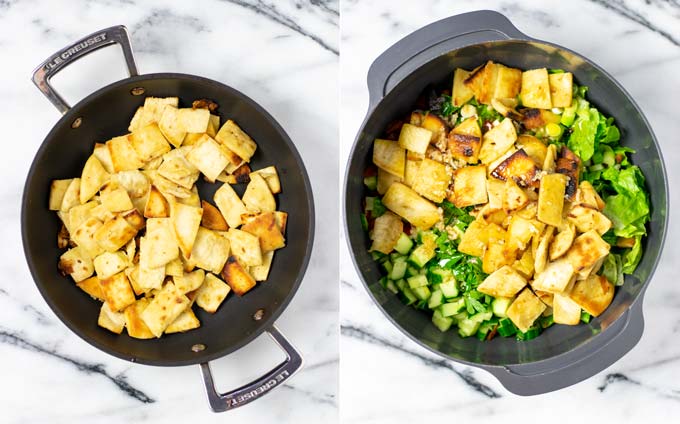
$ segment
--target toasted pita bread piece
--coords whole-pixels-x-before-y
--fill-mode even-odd
[[[118,250],[126,244],[137,234],[137,230],[129,224],[123,215],[119,214],[108,220],[94,232],[94,238],[101,247],[107,251],[114,252]]]
[[[203,210],[200,208],[193,207],[176,202],[171,204],[171,221],[177,244],[187,258],[191,257],[192,250],[201,221]]]
[[[104,301],[103,293],[100,285],[99,280],[95,275],[91,277],[76,283],[77,287],[78,287],[89,295],[94,299],[98,300],[102,302]]]
[[[98,159],[93,154],[85,163],[81,176],[81,183],[79,197],[81,205],[83,204],[92,198],[99,190],[110,178],[109,174]]]
[[[226,146],[230,150],[234,152],[245,161],[249,163],[258,145],[232,120],[228,120],[222,127],[215,137],[215,139]]]
[[[175,147],[180,147],[187,133],[179,118],[179,110],[175,107],[164,107],[161,117],[158,123],[159,129],[168,141]]]
[[[97,276],[100,280],[108,278],[122,271],[127,268],[129,262],[126,254],[122,251],[118,251],[113,253],[109,252],[105,252],[93,259],[93,263]]]
[[[168,326],[177,319],[182,312],[187,308],[190,302],[188,298],[178,290],[173,283],[169,282],[156,294],[149,304],[141,314],[142,319],[149,329],[156,337],[160,337]]]
[[[242,296],[256,285],[256,282],[253,278],[239,262],[235,256],[230,256],[227,260],[221,275],[225,281],[238,296]]]
[[[258,237],[245,231],[231,228],[228,233],[232,255],[236,256],[241,263],[246,266],[256,266],[262,264],[262,252],[260,246],[260,242]]]
[[[263,261],[261,265],[256,266],[252,266],[248,268],[249,272],[256,281],[263,281],[267,280],[271,267],[274,255],[274,251],[270,251],[263,253]]]
[[[165,334],[168,334],[180,332],[185,332],[200,327],[201,323],[200,322],[191,308],[192,307],[187,307],[165,330]]]
[[[209,130],[210,120],[210,110],[201,108],[196,109],[190,108],[182,108],[178,110],[177,116],[181,127],[188,133],[204,133]]]
[[[135,296],[125,272],[121,272],[104,279],[100,279],[100,283],[104,297],[107,303],[113,311],[120,311],[135,302]]]
[[[241,230],[257,236],[259,238],[261,250],[264,252],[275,250],[285,246],[285,240],[277,224],[275,215],[271,212],[267,212],[259,215],[242,226]]]
[[[149,218],[161,218],[168,217],[170,213],[170,209],[169,204],[167,200],[163,195],[156,187],[152,185],[146,203],[144,210],[144,217]]]
[[[276,169],[273,165],[265,168],[251,172],[260,175],[265,179],[270,190],[274,194],[281,193],[281,186],[278,174]]]
[[[231,287],[211,273],[206,273],[204,282],[197,292],[196,301],[199,307],[210,313],[215,313],[226,297],[231,290]]]
[[[254,212],[272,212],[276,210],[276,202],[267,184],[262,176],[258,174],[251,174],[251,179],[242,198],[242,200],[247,209]]]
[[[175,238],[171,230],[166,225],[153,231],[147,231],[146,235],[140,239],[140,266],[146,269],[163,268],[163,275],[165,272],[165,265],[179,256],[178,246]]]
[[[145,163],[170,151],[171,147],[160,130],[157,123],[153,123],[135,130],[129,137],[129,141],[135,151],[141,160]]]
[[[72,179],[63,196],[60,208],[60,211],[64,212],[68,212],[72,207],[80,205],[80,193],[81,179],[79,178]]]
[[[214,199],[215,203],[224,217],[229,227],[234,228],[239,226],[242,224],[241,215],[247,213],[247,210],[244,204],[230,185],[225,183],[215,192]]]
[[[226,221],[219,210],[211,204],[205,201],[201,201],[203,212],[201,223],[202,226],[209,229],[219,231],[227,231],[229,227]]]
[[[137,170],[142,167],[144,163],[135,150],[130,142],[128,135],[113,137],[112,139],[106,142],[112,162],[114,172]]]
[[[98,319],[98,325],[116,334],[121,334],[125,325],[125,318],[123,313],[112,310],[108,304],[105,301],[102,305]]]
[[[61,210],[61,206],[66,192],[74,179],[65,179],[63,180],[53,180],[51,183],[49,201],[49,209],[53,211],[57,211]]]
[[[59,270],[65,275],[70,275],[76,283],[84,280],[92,275],[94,271],[92,260],[85,250],[81,246],[76,246],[61,255],[58,265]]]
[[[189,273],[183,273],[183,275],[178,277],[174,277],[174,283],[176,287],[181,293],[185,294],[193,291],[198,289],[202,285],[205,278],[205,270],[199,269]]]
[[[149,299],[142,298],[130,305],[124,310],[124,314],[127,331],[129,336],[138,339],[150,339],[154,337],[153,333],[149,329],[142,319],[141,316],[143,312],[148,306],[150,302]]]
[[[227,238],[223,237],[216,232],[203,227],[199,227],[192,251],[191,261],[197,266],[213,273],[219,274],[228,258],[230,250],[230,242]]]
[[[226,167],[229,161],[227,156],[216,140],[205,134],[196,143],[187,155],[187,160],[193,165],[201,171],[210,182],[214,182],[219,175]]]

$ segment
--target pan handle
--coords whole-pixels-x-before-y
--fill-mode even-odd
[[[609,338],[606,344],[593,346],[582,350],[577,349],[552,361],[522,365],[487,368],[501,383],[507,390],[519,395],[528,396],[546,393],[570,386],[586,379],[602,371],[617,361],[633,348],[640,341],[644,328],[644,319],[642,311],[642,298],[639,298],[624,315],[605,331],[613,331],[615,334]]]
[[[81,58],[99,49],[116,43],[121,46],[130,77],[138,74],[126,26],[118,25],[95,32],[81,39],[52,55],[38,66],[33,73],[32,80],[38,88],[53,104],[62,114],[68,112],[70,106],[54,89],[50,83],[50,79],[64,68]]]
[[[468,45],[490,41],[513,39],[530,40],[532,39],[521,32],[503,15],[497,12],[488,10],[481,10],[452,16],[430,24],[406,36],[393,45],[378,57],[369,68],[367,80],[369,91],[369,111],[373,109],[382,98],[399,82],[419,67],[431,60],[441,55]]]
[[[286,354],[287,358],[280,364],[260,378],[235,390],[220,394],[216,389],[209,363],[201,363],[200,367],[210,406],[213,412],[222,412],[237,408],[253,401],[266,394],[274,388],[280,385],[300,370],[303,365],[303,359],[301,355],[279,331],[273,324],[267,331],[274,341]]]

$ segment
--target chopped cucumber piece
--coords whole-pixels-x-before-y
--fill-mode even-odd
[[[375,261],[379,261],[383,260],[386,256],[386,255],[378,251],[372,251],[371,254],[373,260]]]
[[[401,279],[395,282],[395,283],[399,290],[403,291],[406,288],[408,288],[408,284],[405,279]]]
[[[393,280],[387,280],[385,286],[385,288],[392,292],[392,293],[396,294],[400,291],[399,290],[396,284]]]
[[[504,337],[508,337],[513,335],[517,333],[517,329],[513,322],[508,318],[504,318],[499,321],[498,331],[500,335]]]
[[[365,198],[365,211],[372,211],[373,209],[375,197],[370,197],[370,196]]]
[[[453,273],[451,270],[438,267],[433,267],[428,270],[428,280],[434,284],[438,284],[446,282],[454,279]]]
[[[444,301],[444,297],[440,289],[436,289],[432,291],[432,292],[428,302],[428,306],[430,309],[434,309],[441,305]]]
[[[585,311],[582,311],[580,320],[585,323],[589,323],[591,319],[591,315]]]
[[[439,310],[435,310],[432,317],[432,322],[440,331],[444,332],[448,330],[454,322],[454,318],[446,317],[442,316]]]
[[[427,262],[431,260],[435,255],[436,242],[437,236],[431,232],[422,232],[418,235],[421,242],[411,253],[408,261],[418,268],[423,268]]]
[[[488,312],[480,312],[470,317],[470,320],[476,321],[480,323],[484,322],[482,321],[487,321],[491,319],[493,315],[491,311],[486,311]]]
[[[414,305],[413,306],[414,308],[422,310],[427,310],[427,307],[428,299],[421,299]],[[412,291],[414,291],[413,289]]]
[[[388,260],[387,260],[382,263],[383,268],[384,268],[388,275],[392,272],[393,267],[392,263]]]
[[[428,284],[427,278],[423,275],[416,275],[418,276],[409,277],[407,280],[408,284],[411,289],[421,287],[429,285]]]
[[[426,286],[420,286],[422,287],[417,287],[411,289],[415,296],[420,300],[428,300],[431,294],[430,289]]]
[[[456,285],[455,281],[449,281],[439,285],[439,288],[442,292],[446,298],[453,298],[457,296],[458,296],[458,289]]]
[[[418,239],[420,243],[426,245],[434,247],[436,246],[436,243],[437,235],[435,234],[431,231],[423,231],[418,234]]]
[[[363,212],[362,214],[360,214],[361,225],[363,230],[366,231],[368,231],[369,227],[368,226],[368,221],[366,216]]]
[[[392,269],[388,277],[392,280],[398,280],[404,278],[406,271],[407,267],[407,263],[404,261],[398,261],[393,263]]]
[[[410,251],[414,244],[412,240],[404,233],[402,233],[395,246],[393,249],[403,255],[407,255]]]
[[[603,156],[602,163],[608,167],[613,167],[616,163],[615,154],[612,148],[606,145],[604,145],[603,147],[602,145],[603,151]]]
[[[453,316],[454,320],[457,322],[468,318],[468,315],[466,311],[463,311]]]
[[[481,323],[471,319],[464,319],[458,322],[458,332],[461,337],[467,337],[471,336],[476,333]]]
[[[397,252],[394,252],[389,255],[392,262],[402,261],[406,261],[407,259],[407,257]]]
[[[549,327],[553,325],[554,323],[553,315],[551,313],[551,315],[540,317],[539,322],[540,326],[544,329]]]
[[[414,276],[419,275],[419,274],[418,270],[414,267],[409,265],[406,271],[406,277],[410,277]]]
[[[480,326],[476,334],[478,339],[483,342],[487,337],[489,333],[497,324],[496,322],[486,321],[488,322],[483,322]]]
[[[374,191],[377,189],[377,176],[373,176],[365,177],[363,180],[364,184],[369,190]]]
[[[409,257],[409,262],[415,266],[419,268],[423,268],[427,262],[431,260],[435,256],[435,252],[433,248],[424,244],[421,244],[414,249],[411,253]]]
[[[401,299],[404,304],[409,305],[415,303],[418,299],[413,292],[409,287],[404,287],[402,291],[401,292]]]
[[[438,308],[443,316],[452,316],[456,315],[462,311],[465,307],[465,303],[463,298],[459,298],[452,302],[443,304]]]
[[[496,297],[492,302],[492,310],[493,314],[500,318],[507,318],[507,310],[512,302],[512,298]]]
[[[386,208],[383,204],[380,198],[376,197],[373,200],[372,204],[373,204],[371,212],[372,216],[377,218],[381,216],[385,213],[387,209]]]
[[[523,340],[525,341],[533,339],[540,335],[541,330],[541,326],[535,325],[530,328],[524,333],[518,330],[516,336],[517,340]]]

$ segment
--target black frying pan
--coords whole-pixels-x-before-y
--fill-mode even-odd
[[[300,284],[309,260],[313,242],[314,216],[312,193],[306,170],[293,143],[275,120],[255,102],[240,92],[218,82],[196,76],[170,73],[138,75],[126,29],[122,26],[116,26],[92,34],[55,54],[36,69],[32,80],[63,114],[38,150],[28,174],[23,194],[21,219],[24,250],[31,273],[41,294],[58,317],[73,331],[90,344],[105,352],[128,361],[157,366],[176,366],[200,364],[211,408],[215,411],[224,411],[249,403],[292,376],[303,365],[301,356],[274,326],[274,322],[291,300]],[[233,119],[257,142],[258,148],[251,165],[255,169],[274,164],[278,169],[283,190],[277,200],[280,209],[289,213],[287,228],[287,247],[276,252],[268,281],[261,283],[242,297],[230,294],[214,316],[198,309],[201,328],[185,333],[174,334],[151,340],[140,340],[111,333],[97,325],[99,303],[80,291],[71,280],[58,274],[57,263],[61,252],[56,245],[56,234],[60,227],[60,220],[47,206],[51,180],[78,177],[96,141],[103,142],[126,131],[130,118],[146,96],[178,96],[181,106],[188,107],[194,99],[208,98],[219,104],[218,112],[222,120]],[[92,51],[116,43],[122,47],[130,77],[102,88],[71,107],[49,85],[50,78],[66,66]],[[220,394],[215,389],[209,363],[242,347],[266,331],[286,353],[288,359],[256,381],[231,392]],[[212,200],[214,192],[219,184],[198,183],[201,198]]]
[[[606,368],[628,352],[640,339],[644,326],[642,300],[658,262],[666,234],[668,215],[668,186],[664,164],[658,143],[646,119],[630,95],[606,72],[588,59],[560,46],[534,39],[522,33],[503,15],[490,11],[477,11],[447,18],[429,25],[403,38],[376,59],[368,72],[369,110],[356,138],[345,176],[345,217],[346,233],[356,268],[374,301],[394,324],[410,338],[432,351],[448,359],[485,369],[495,375],[508,390],[521,395],[540,394],[571,385],[587,378]],[[588,325],[551,327],[534,340],[519,342],[511,338],[497,337],[489,342],[480,342],[474,337],[462,339],[453,332],[443,333],[436,329],[426,314],[405,305],[378,283],[380,271],[368,252],[369,240],[360,223],[364,193],[362,173],[370,162],[373,140],[383,133],[388,123],[411,111],[419,94],[429,85],[444,82],[450,85],[455,67],[471,69],[490,59],[515,68],[560,68],[573,73],[578,83],[589,87],[588,98],[606,115],[614,117],[622,133],[623,144],[636,150],[631,159],[646,175],[652,210],[642,259],[633,275],[626,276],[625,284],[617,289],[613,302],[607,310]]]

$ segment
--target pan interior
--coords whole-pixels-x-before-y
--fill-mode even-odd
[[[154,365],[185,365],[203,362],[230,353],[256,337],[274,321],[292,298],[300,283],[308,262],[313,236],[313,210],[310,186],[305,169],[293,144],[280,126],[257,104],[239,92],[215,81],[182,74],[154,74],[127,79],[106,87],[84,99],[60,120],[42,144],[35,158],[26,182],[22,211],[23,240],[28,263],[36,283],[47,302],[62,321],[80,336],[100,349],[124,359]],[[221,123],[233,118],[259,145],[251,164],[252,170],[275,164],[279,173],[283,190],[277,197],[278,208],[289,213],[287,232],[287,247],[276,252],[268,281],[259,284],[242,298],[231,293],[213,316],[198,307],[194,308],[201,323],[201,328],[182,334],[175,334],[152,340],[137,340],[125,335],[115,335],[96,325],[100,304],[78,289],[70,278],[61,277],[56,268],[61,251],[56,246],[56,234],[61,224],[55,213],[47,209],[50,180],[78,177],[95,143],[126,133],[129,121],[146,96],[164,97],[175,96],[180,97],[180,107],[190,107],[193,100],[204,98],[218,102]],[[198,182],[200,197],[213,203],[213,193],[221,185]],[[252,316],[260,309],[264,309],[264,318],[257,321]],[[192,351],[194,344],[204,344],[206,349],[199,353]],[[82,118],[81,126],[74,130],[70,124],[77,118]],[[132,90],[140,87],[144,89],[144,95],[133,95]],[[238,193],[243,194],[245,185],[235,187]]]
[[[667,202],[667,188],[660,151],[649,126],[637,107],[621,87],[596,66],[572,52],[544,43],[511,40],[472,45],[441,56],[420,67],[400,82],[386,84],[391,91],[369,114],[358,135],[347,173],[345,206],[347,233],[358,271],[375,301],[392,321],[411,338],[433,350],[454,359],[475,364],[500,365],[519,364],[545,360],[570,351],[591,341],[598,335],[606,337],[606,328],[625,313],[632,303],[641,295],[653,272],[662,246],[666,224]],[[388,123],[410,112],[418,96],[429,84],[451,83],[454,68],[472,69],[487,60],[491,60],[522,69],[541,68],[560,68],[573,73],[577,84],[589,86],[587,97],[606,115],[613,116],[622,133],[623,144],[636,150],[631,159],[644,171],[651,199],[652,215],[644,245],[643,257],[634,275],[627,276],[625,284],[618,288],[612,304],[603,314],[588,325],[570,326],[558,325],[551,327],[539,337],[530,341],[518,342],[513,338],[497,337],[489,342],[480,342],[474,337],[462,339],[452,330],[443,334],[431,324],[429,314],[403,305],[397,297],[377,283],[381,273],[367,251],[369,240],[361,227],[360,216],[364,191],[362,179],[363,169],[372,162],[370,153],[374,139],[381,136]]]

